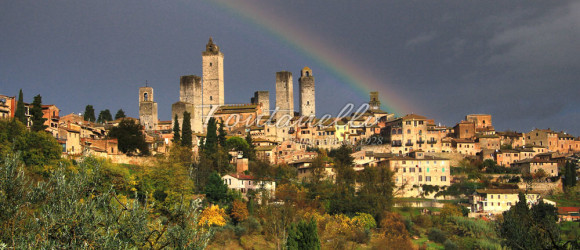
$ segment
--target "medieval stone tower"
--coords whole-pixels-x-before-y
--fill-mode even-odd
[[[380,110],[380,106],[381,104],[379,98],[379,93],[377,92],[370,92],[370,96],[369,107],[370,110]]]
[[[154,99],[153,87],[143,87],[139,88],[139,113],[140,123],[147,131],[156,129],[158,122],[158,111],[157,104]]]
[[[251,98],[251,103],[254,104],[262,104],[262,111],[261,115],[266,116],[270,116],[269,91],[257,91],[254,93],[254,97]]]
[[[174,121],[175,116],[177,115],[180,128],[183,126],[183,113],[187,111],[191,114],[191,127],[194,132],[202,132],[203,129],[202,124],[201,114],[202,94],[202,84],[200,76],[190,75],[185,76],[181,76],[180,81],[180,100],[172,105],[172,126]]]
[[[299,79],[299,89],[300,93],[299,97],[300,113],[303,116],[315,116],[315,82],[314,77],[310,68],[305,66],[301,71],[301,76]]]
[[[224,56],[217,45],[213,43],[211,36],[206,46],[206,50],[202,52],[202,68],[203,86],[202,93],[203,97],[202,105],[203,103],[202,113],[204,117],[208,114],[212,107],[216,105],[224,105],[224,73],[223,62]]]
[[[278,108],[278,112],[276,114],[276,120],[288,114],[290,117],[294,117],[294,110],[293,87],[293,82],[292,73],[287,71],[276,72],[276,108]]]

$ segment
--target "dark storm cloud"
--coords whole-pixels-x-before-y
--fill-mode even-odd
[[[420,109],[421,114],[451,126],[471,113],[491,113],[497,129],[513,129],[526,132],[533,127],[549,127],[580,135],[580,56],[580,25],[580,3],[573,1],[394,1],[252,1],[245,2],[272,13],[289,24],[303,29],[310,38],[325,44],[392,87],[394,93],[404,97]],[[285,42],[239,15],[208,1],[174,2],[144,1],[76,1],[72,2],[16,1],[0,1],[0,94],[16,95],[22,87],[29,102],[35,94],[42,93],[44,102],[57,104],[65,114],[83,111],[86,104],[93,104],[97,110],[123,108],[132,116],[137,116],[136,90],[147,80],[155,89],[155,98],[159,105],[160,120],[170,120],[170,106],[178,99],[179,75],[201,74],[201,53],[210,35],[225,54],[225,79],[226,103],[245,103],[255,90],[268,90],[274,104],[274,77],[277,70],[293,71],[297,94],[299,70],[305,66],[311,67],[317,80],[317,113],[335,113],[345,101],[360,103],[368,98],[357,94],[322,65],[299,53]]]

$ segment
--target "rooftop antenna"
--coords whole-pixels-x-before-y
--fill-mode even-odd
[[[146,79],[146,87],[148,87],[148,81]]]

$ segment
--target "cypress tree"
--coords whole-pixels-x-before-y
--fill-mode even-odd
[[[218,142],[217,131],[216,133],[217,128],[215,118],[211,117],[208,122],[207,128],[207,132],[204,147],[207,155],[209,156],[213,155],[217,152],[218,146]]]
[[[96,121],[95,117],[95,113],[94,109],[92,105],[87,105],[85,108],[84,116],[84,120],[87,121],[95,122]]]
[[[123,110],[121,109],[119,109],[116,114],[114,119],[116,120],[121,118],[125,118],[126,116]]]
[[[191,117],[190,113],[186,111],[183,114],[182,132],[181,145],[185,147],[191,148],[192,147],[192,143],[193,137],[192,139],[191,121]]]
[[[249,146],[247,154],[247,158],[250,160],[255,160],[256,157],[255,152],[255,147],[253,143],[252,137],[250,132],[248,132],[245,138],[245,139]]]
[[[25,125],[27,125],[27,121],[25,113],[25,107],[23,99],[23,94],[22,89],[20,89],[18,101],[15,113],[15,118],[17,119]]]
[[[574,187],[576,185],[577,179],[576,181],[577,176],[576,169],[576,165],[570,161],[567,161],[565,166],[564,173],[564,185],[566,189]]]
[[[317,231],[317,226],[314,218],[308,222],[301,220],[297,225],[293,223],[290,228],[288,232],[287,243],[287,249],[293,250],[306,249],[312,249],[316,250],[321,249],[321,246]]]
[[[32,131],[44,131],[48,126],[44,125],[44,122],[48,119],[44,118],[43,119],[42,104],[42,99],[40,95],[36,95],[38,96],[35,96],[32,104],[31,114],[32,118]]]
[[[180,128],[178,120],[178,117],[176,113],[174,120],[173,132],[174,136],[173,137],[173,142],[176,143],[180,143],[181,139]]]
[[[224,123],[222,119],[220,122],[220,125],[218,129],[218,142],[221,147],[225,147],[226,145],[226,133],[224,129]]]

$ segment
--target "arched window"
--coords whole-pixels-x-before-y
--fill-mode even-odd
[[[402,129],[398,129],[398,134],[402,134]]]
[[[392,132],[390,133],[395,134],[397,133],[396,129],[392,129]]]
[[[409,128],[407,131],[407,134],[411,134],[411,130]]]
[[[144,93],[144,101],[148,101],[148,93]]]
[[[306,75],[307,77],[310,76],[309,72],[307,71],[306,70]]]

